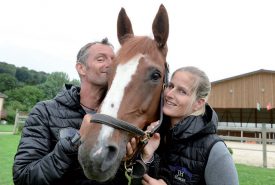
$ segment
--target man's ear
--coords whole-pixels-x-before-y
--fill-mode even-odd
[[[203,98],[201,98],[197,100],[196,101],[193,108],[195,112],[196,111],[197,111],[201,109],[205,104],[205,99]]]
[[[86,68],[84,64],[77,62],[79,63],[76,63],[75,67],[79,75],[84,76],[86,73]]]

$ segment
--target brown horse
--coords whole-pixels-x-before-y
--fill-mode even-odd
[[[152,25],[154,39],[144,36],[134,36],[131,23],[123,7],[118,15],[117,28],[117,34],[121,47],[117,54],[114,69],[108,84],[109,88],[107,94],[100,107],[98,120],[93,122],[94,114],[90,125],[81,136],[82,145],[79,148],[79,160],[85,174],[89,179],[93,179],[100,182],[106,181],[114,177],[126,153],[126,146],[128,141],[133,137],[137,135],[142,135],[142,130],[150,123],[159,119],[159,108],[162,89],[166,72],[167,41],[169,30],[169,23],[167,11],[163,5],[161,5],[156,15]]]

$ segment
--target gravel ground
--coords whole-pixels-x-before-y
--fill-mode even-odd
[[[240,164],[244,164],[254,166],[258,166],[263,167],[263,154],[262,150],[263,146],[260,144],[243,143],[237,142],[232,142],[226,141],[227,146],[233,149],[233,159],[235,163]],[[269,145],[271,144],[267,145],[267,167],[270,168],[275,168],[275,145]]]

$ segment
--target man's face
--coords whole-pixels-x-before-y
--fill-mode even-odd
[[[84,77],[83,78],[91,83],[95,85],[101,86],[105,86],[107,84],[108,80],[108,75],[110,71],[110,68],[115,56],[113,49],[113,48],[107,45],[97,43],[91,46],[88,51],[89,55],[86,62],[87,66],[86,67],[86,73]]]

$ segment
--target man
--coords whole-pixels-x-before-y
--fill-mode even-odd
[[[106,38],[99,42],[93,42],[86,45],[79,51],[77,58],[76,69],[80,77],[81,84],[81,88],[71,85],[65,85],[64,90],[59,93],[54,99],[37,103],[29,115],[24,127],[19,145],[18,150],[15,156],[13,167],[13,179],[15,185],[31,184],[35,185],[50,184],[98,184],[86,178],[77,160],[77,153],[79,141],[75,140],[83,118],[86,113],[95,113],[106,93],[107,89],[107,80],[109,71],[114,58],[114,54],[113,47]]]

